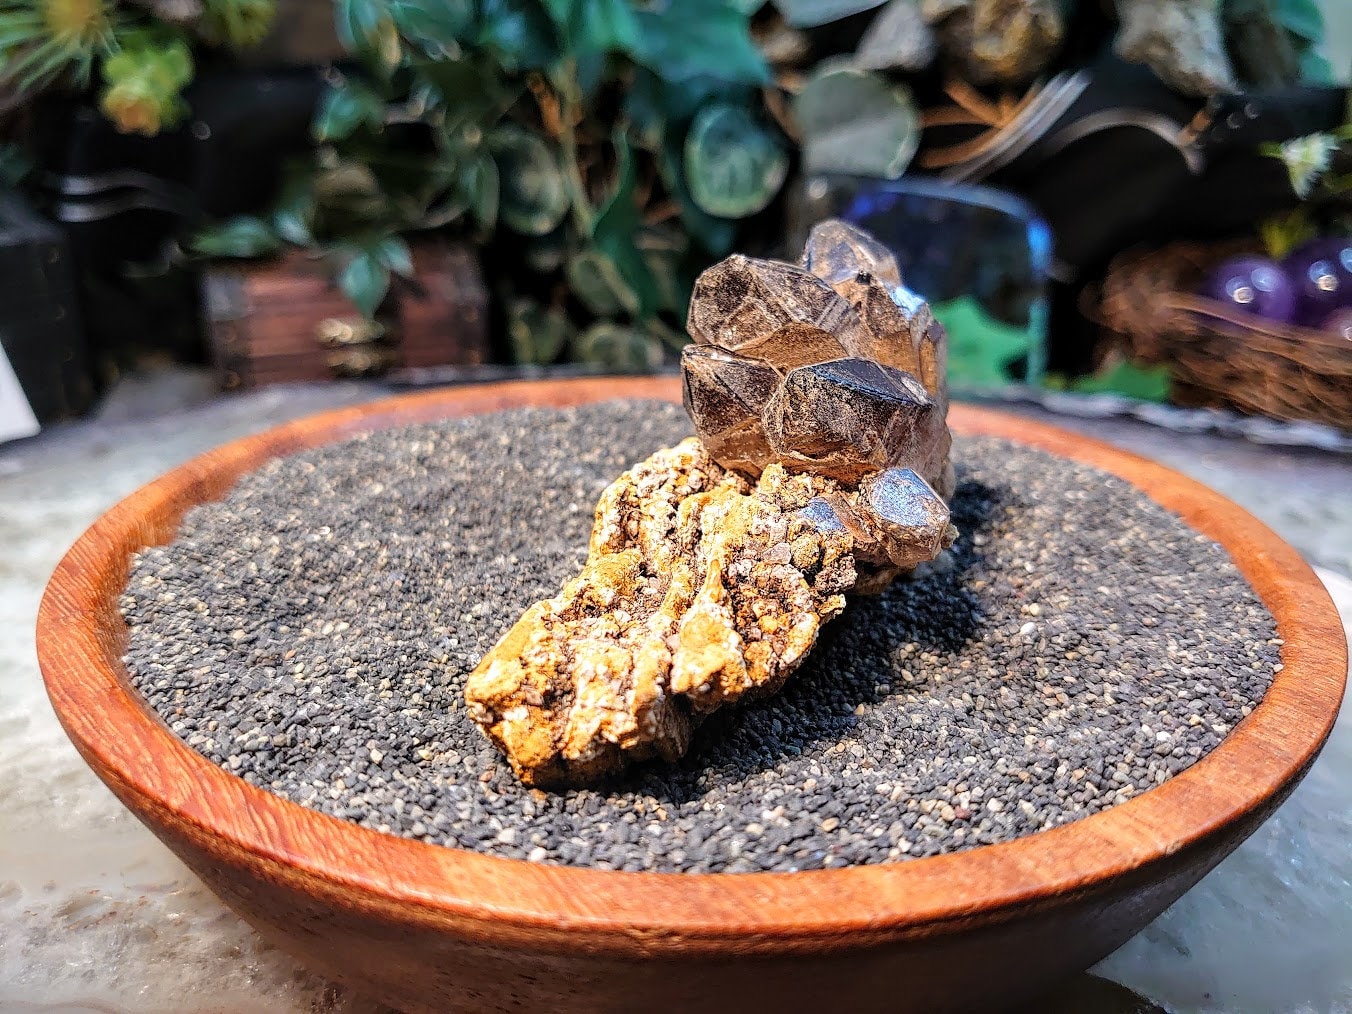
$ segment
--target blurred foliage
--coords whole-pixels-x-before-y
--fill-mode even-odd
[[[1300,202],[1296,207],[1259,223],[1258,233],[1269,256],[1279,260],[1307,241],[1321,235],[1346,235],[1352,232],[1352,91],[1350,91],[1344,125],[1333,130],[1260,145],[1262,153],[1283,163],[1293,192]]]
[[[238,49],[258,43],[267,31],[274,16],[273,0],[0,0],[0,110],[27,101],[43,90],[63,82],[82,88],[101,82],[100,108],[120,132],[152,136],[177,123],[187,110],[181,94],[194,75],[192,49],[198,45]]]
[[[788,175],[791,144],[764,106],[761,90],[772,82],[772,69],[753,40],[747,4],[723,0],[638,5],[626,0],[335,0],[335,24],[356,65],[334,78],[314,121],[315,158],[296,168],[277,204],[265,214],[229,221],[196,237],[193,249],[204,255],[259,256],[295,245],[333,261],[342,288],[364,314],[373,314],[408,255],[402,235],[454,224],[498,256],[492,280],[513,353],[519,361],[544,363],[563,357],[624,369],[649,369],[684,342],[683,315],[696,272],[732,249],[740,222],[772,205]]]
[[[1077,378],[1066,385],[1066,389],[1078,393],[1112,393],[1142,401],[1162,403],[1168,400],[1170,379],[1169,369],[1165,364],[1146,367],[1138,366],[1123,358],[1111,361],[1093,375]]]
[[[909,87],[960,74],[962,49],[980,41],[962,26],[979,4],[966,0],[927,4],[907,0],[332,0],[336,34],[351,59],[328,72],[329,88],[313,118],[313,150],[289,169],[272,207],[208,227],[183,244],[199,257],[268,257],[296,248],[329,264],[338,283],[362,313],[374,316],[399,276],[411,274],[410,235],[447,228],[481,247],[493,289],[496,316],[517,360],[538,363],[577,358],[625,369],[647,369],[684,343],[684,309],[697,271],[735,248],[777,253],[784,226],[782,190],[793,171],[896,177],[906,171],[919,144],[922,118]],[[0,109],[57,84],[87,89],[120,130],[152,135],[179,122],[187,110],[181,97],[204,47],[241,48],[262,40],[273,20],[273,0],[0,0]],[[1314,0],[1217,0],[1213,10],[1240,81],[1271,86],[1328,77],[1314,50],[1324,28]],[[991,321],[960,301],[942,309],[954,338],[954,380],[979,385],[1007,380],[1010,364],[1028,357],[1027,334]],[[986,89],[993,109],[1015,108],[1027,80],[1009,80]],[[1067,30],[1111,31],[1103,17],[1073,18],[1077,0],[1062,0]],[[23,171],[22,159],[0,158],[0,179]],[[1096,51],[1107,39],[1067,44],[1065,54]],[[1043,75],[1062,69],[1053,53]]]
[[[935,316],[947,329],[949,342],[947,370],[950,384],[956,389],[977,389],[1003,386],[1015,380],[1017,367],[1027,363],[1041,337],[1036,332],[1000,321],[987,313],[976,299],[969,295],[932,305]]]
[[[1331,83],[1338,77],[1325,59],[1317,53],[1317,47],[1324,34],[1323,18],[1317,0],[1223,0],[1223,15],[1227,47],[1240,79],[1251,87],[1272,87],[1303,81],[1310,83]]]

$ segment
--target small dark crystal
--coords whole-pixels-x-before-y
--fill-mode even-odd
[[[923,459],[913,444],[930,433],[927,421],[935,406],[923,387],[913,376],[870,360],[849,358],[800,367],[789,372],[767,403],[762,419],[769,443],[781,462],[795,471],[810,471],[851,482],[902,459]]]
[[[859,506],[867,506],[869,527],[893,565],[907,569],[932,559],[952,542],[955,534],[951,527],[949,509],[929,485],[911,469],[890,468],[865,477],[860,484]]]

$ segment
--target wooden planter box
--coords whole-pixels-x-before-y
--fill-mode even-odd
[[[476,365],[487,359],[487,295],[474,253],[466,246],[429,242],[413,248],[415,280],[396,279],[374,325],[365,320],[335,284],[325,265],[298,252],[271,263],[213,267],[203,279],[210,348],[224,388],[246,388],[282,383],[384,375],[400,369]]]

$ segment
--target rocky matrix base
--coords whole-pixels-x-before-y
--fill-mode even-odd
[[[689,422],[675,405],[616,402],[566,411],[520,411],[378,434],[271,463],[242,481],[226,500],[191,512],[176,543],[141,555],[124,598],[132,679],[173,729],[198,751],[247,780],[304,805],[380,830],[504,856],[629,870],[708,871],[794,870],[899,860],[1003,841],[1090,815],[1159,784],[1212,749],[1263,695],[1279,662],[1273,620],[1223,552],[1120,479],[995,440],[960,440],[954,518],[963,535],[945,565],[876,599],[855,598],[780,696],[711,718],[680,765],[644,764],[605,791],[543,792],[524,788],[462,709],[462,679],[527,605],[556,588],[582,562],[596,496],[626,465],[688,434]]]

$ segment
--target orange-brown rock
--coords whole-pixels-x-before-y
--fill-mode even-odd
[[[724,705],[776,691],[812,648],[821,625],[844,608],[843,593],[855,583],[851,536],[842,526],[820,526],[803,510],[816,499],[840,493],[833,481],[771,465],[755,484],[715,463],[700,442],[693,437],[636,465],[606,490],[598,504],[588,558],[580,574],[555,597],[532,605],[472,673],[464,690],[470,713],[507,756],[521,780],[533,785],[581,784],[615,773],[628,762],[654,756],[674,760],[686,751],[692,729],[709,713]]]

